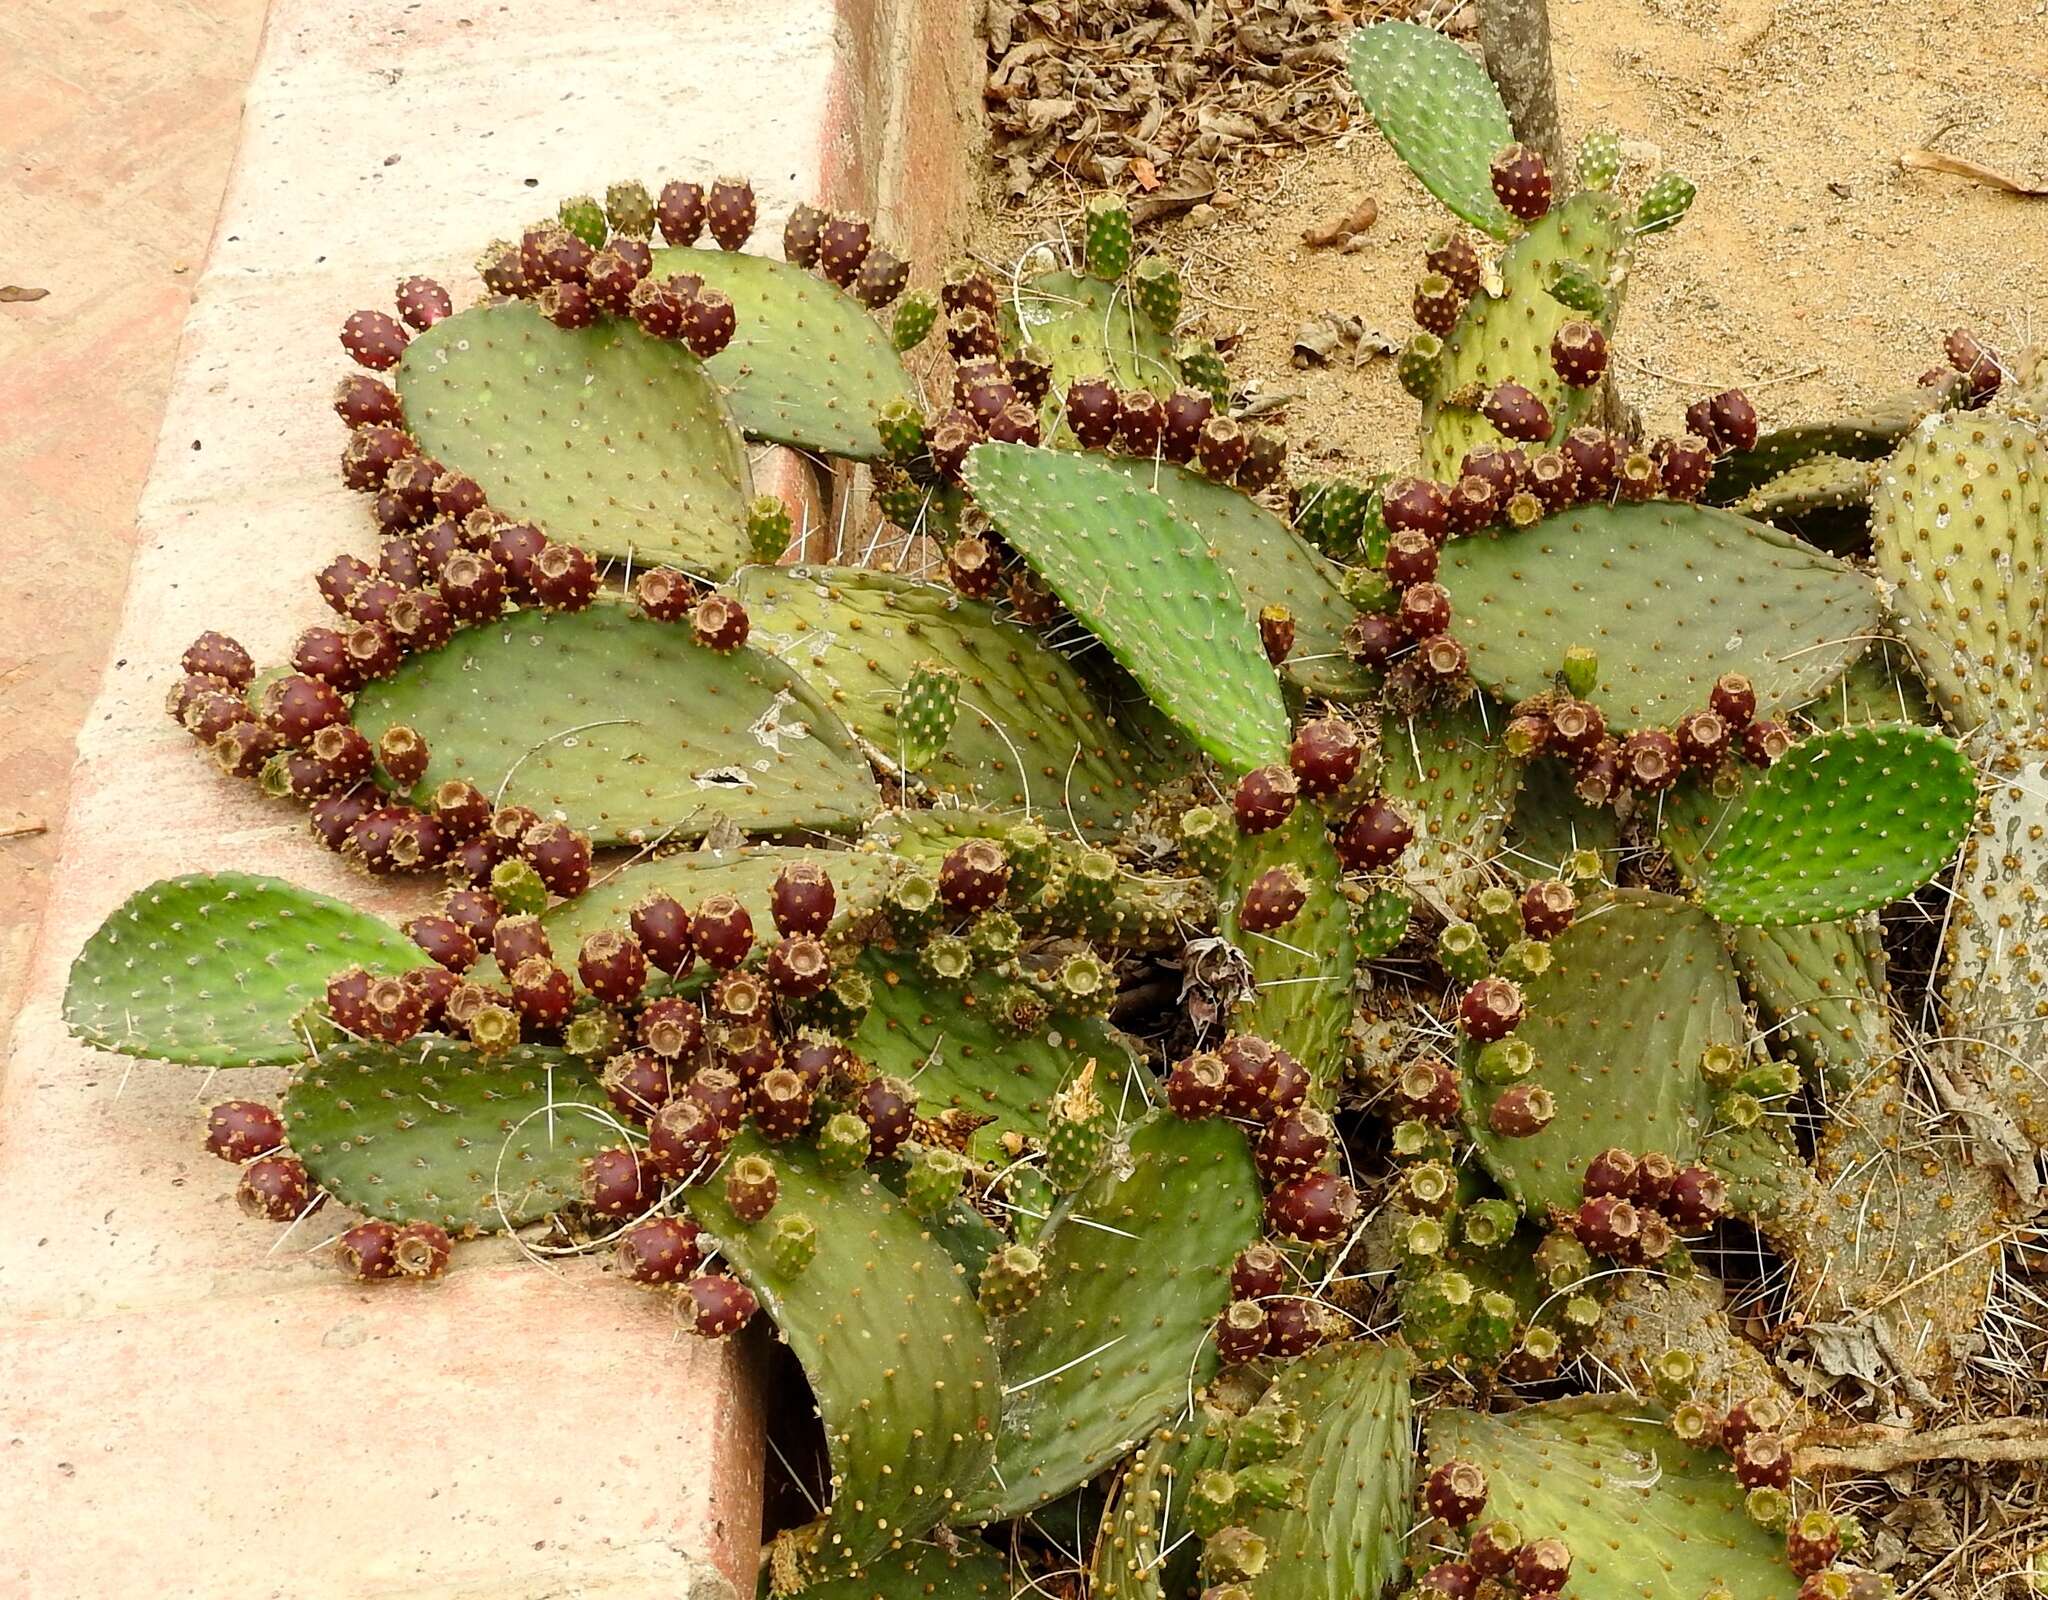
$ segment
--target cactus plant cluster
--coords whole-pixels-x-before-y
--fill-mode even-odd
[[[1429,30],[1382,23],[1357,34],[1353,71],[1373,119],[1464,225],[1430,247],[1399,378],[1421,405],[1409,470],[1368,482],[1291,482],[1279,439],[1234,420],[1220,355],[1180,336],[1182,290],[1113,196],[1089,203],[1075,257],[1008,287],[964,263],[926,292],[862,219],[797,207],[775,258],[746,252],[758,206],[743,180],[616,185],[485,251],[475,306],[418,277],[344,323],[343,480],[368,499],[376,533],[315,575],[330,615],[266,671],[225,633],[205,633],[181,658],[169,711],[225,771],[309,808],[314,837],[366,872],[418,878],[416,909],[396,925],[283,883],[224,872],[150,885],[112,915],[76,961],[66,1017],[99,1048],[203,1067],[289,1066],[281,1105],[242,1095],[213,1107],[203,1135],[258,1218],[347,1210],[334,1258],[361,1281],[437,1278],[468,1236],[549,1222],[712,1339],[770,1326],[803,1365],[830,1469],[824,1510],[767,1538],[764,1585],[827,1596],[1008,1593],[1048,1568],[1034,1516],[1094,1529],[1082,1579],[1116,1600],[1358,1600],[1400,1584],[1419,1596],[1851,1597],[1885,1593],[1822,1485],[1793,1477],[1799,1410],[1713,1306],[1716,1231],[1742,1218],[1857,1311],[1892,1308],[2003,1213],[2002,1194],[1944,1216],[1900,1197],[1884,1243],[1828,1231],[1860,1164],[1829,1122],[1849,1084],[1899,1083],[1905,1021],[1886,1007],[1877,911],[1960,865],[1947,1049],[2032,1146],[2048,1135],[2028,1074],[2048,1001],[2031,949],[2040,846],[2041,392],[1964,334],[1896,426],[1762,430],[1739,391],[1702,397],[1677,435],[1645,442],[1599,422],[1631,259],[1691,201],[1675,174],[1624,201],[1612,136],[1588,139],[1573,184],[1519,145],[1477,65]],[[867,463],[880,515],[930,546],[941,579],[799,562],[791,513],[747,482],[749,438]],[[1901,639],[1940,713],[1834,715],[1882,631]],[[1832,554],[1800,536],[1799,475],[1860,483],[1868,537]],[[1702,1332],[1642,1343],[1651,1301],[1698,1292]]]

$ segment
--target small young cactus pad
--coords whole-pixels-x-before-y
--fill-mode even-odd
[[[621,605],[601,604],[575,613],[522,612],[459,633],[446,646],[409,657],[395,675],[365,688],[355,703],[353,721],[373,741],[395,723],[424,735],[432,755],[424,792],[451,778],[467,779],[499,804],[525,804],[545,816],[559,815],[600,843],[694,838],[724,817],[748,829],[855,827],[880,805],[873,777],[850,732],[795,670],[748,646],[724,654],[695,643],[686,629],[632,615]]]
[[[411,341],[395,374],[407,424],[424,454],[480,483],[494,509],[599,555],[631,557],[639,567],[667,564],[722,578],[748,559],[746,528],[749,476],[740,440],[710,375],[681,344],[648,338],[630,320],[608,318],[589,328],[563,330],[525,301],[476,307],[440,321]]]
[[[1507,237],[1515,224],[1494,193],[1490,172],[1492,159],[1515,138],[1505,106],[1481,64],[1441,32],[1411,23],[1387,20],[1353,33],[1348,50],[1352,80],[1378,128],[1428,189],[1463,220],[1496,237]]]
[[[1232,767],[1254,767],[1281,758],[1289,728],[1277,678],[1228,574],[1210,553],[1202,535],[1164,501],[1109,462],[1013,445],[982,444],[969,454],[968,482],[1000,531],[1136,679],[1155,703],[1199,746]]]
[[[337,900],[272,879],[233,872],[165,880],[138,891],[108,917],[74,960],[64,999],[64,1019],[73,1035],[96,1048],[150,1059],[212,1067],[285,1065],[304,1059],[312,1049],[298,1021],[300,1011],[322,998],[328,977],[352,965],[390,974],[431,963],[392,926]]]

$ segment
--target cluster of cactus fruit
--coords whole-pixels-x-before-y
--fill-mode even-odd
[[[1736,1217],[1795,1260],[1831,1208],[1828,1088],[1899,1071],[1875,967],[1846,1023],[1833,1016],[1876,911],[1946,872],[1980,812],[1976,767],[2015,775],[2000,849],[1968,853],[1950,992],[1958,1065],[2033,1140],[2048,1134],[2024,1075],[2048,978],[1998,965],[2015,882],[2037,877],[2042,583],[2041,384],[1958,332],[1943,369],[1870,421],[1765,432],[1738,390],[1699,400],[1682,435],[1647,443],[1596,424],[1632,251],[1684,214],[1692,186],[1665,174],[1627,207],[1613,138],[1587,140],[1574,193],[1522,146],[1477,64],[1429,30],[1381,23],[1355,36],[1353,76],[1378,126],[1466,225],[1430,247],[1399,379],[1423,406],[1413,469],[1369,482],[1290,482],[1280,438],[1239,423],[1216,348],[1181,339],[1182,290],[1113,197],[1089,204],[1077,259],[998,286],[969,263],[926,294],[861,219],[796,207],[776,259],[747,253],[758,204],[745,182],[621,184],[485,251],[476,306],[421,278],[343,324],[343,481],[371,498],[380,543],[316,574],[330,610],[273,670],[211,631],[184,653],[168,709],[228,772],[310,807],[314,836],[365,872],[435,874],[445,885],[397,926],[279,881],[226,873],[156,883],[115,912],[76,962],[66,1015],[98,1047],[199,1067],[289,1067],[281,1108],[250,1096],[215,1106],[204,1133],[251,1215],[292,1225],[327,1202],[357,1218],[325,1245],[362,1281],[439,1277],[461,1237],[549,1223],[717,1339],[768,1323],[801,1361],[823,1431],[825,1511],[767,1542],[764,1583],[836,1596],[1009,1593],[1042,1565],[1033,1516],[1097,1519],[1086,1579],[1101,1600],[1356,1600],[1403,1582],[1423,1596],[1865,1597],[1887,1593],[1821,1486],[1794,1480],[1798,1408],[1764,1377],[1680,1344],[1635,1353],[1643,1392],[1611,1396],[1609,1301],[1711,1280],[1698,1245]],[[929,548],[938,579],[796,563],[791,512],[749,492],[746,440],[867,463],[881,516]],[[1911,1299],[1941,1238],[1838,1271],[1873,1314]],[[1892,630],[1935,695],[1924,718],[1869,691],[1859,657]],[[903,362],[938,327],[950,367]]]

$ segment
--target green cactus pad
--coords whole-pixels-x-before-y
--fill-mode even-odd
[[[1296,621],[1295,646],[1280,673],[1304,694],[1327,699],[1350,699],[1365,693],[1372,675],[1349,658],[1343,635],[1356,613],[1339,586],[1335,572],[1285,521],[1247,494],[1172,463],[1126,460],[1113,463],[1133,482],[1163,498],[1179,518],[1196,529],[1235,584],[1248,614],[1255,620],[1268,605],[1285,606]]]
[[[1580,506],[1503,537],[1455,540],[1445,548],[1440,580],[1451,594],[1457,635],[1468,647],[1473,675],[1511,701],[1548,689],[1566,649],[1586,645],[1599,655],[1600,681],[1589,696],[1615,731],[1669,723],[1706,703],[1715,680],[1725,672],[1745,672],[1757,688],[1760,715],[1770,716],[1820,695],[1862,650],[1881,617],[1876,587],[1847,564],[1813,550],[1781,531],[1711,508],[1665,502]]]
[[[538,524],[549,536],[645,566],[666,564],[721,578],[749,559],[746,531],[749,476],[740,439],[705,367],[680,344],[647,338],[628,320],[605,318],[586,330],[559,329],[529,303],[513,301],[463,311],[414,336],[393,376],[420,452],[478,481],[497,512]]]
[[[1340,891],[1342,871],[1318,808],[1302,804],[1280,828],[1240,839],[1219,891],[1219,931],[1246,955],[1255,989],[1230,1015],[1230,1031],[1254,1034],[1288,1050],[1308,1069],[1319,1099],[1331,1098],[1344,1067],[1353,985],[1359,957],[1350,903]],[[1270,933],[1247,933],[1238,926],[1237,909],[1244,892],[1264,871],[1287,864],[1299,869],[1309,892],[1301,910],[1288,924]]]
[[[2041,727],[2048,715],[2048,577],[2048,517],[2041,480],[2048,455],[2036,430],[1993,413],[1959,412],[1933,416],[1912,431],[1884,467],[1871,506],[1875,569],[1891,586],[1896,623],[1944,715],[1959,731],[1987,725],[2006,733]]]
[[[1156,705],[1200,747],[1230,767],[1252,767],[1281,759],[1290,734],[1277,678],[1228,574],[1210,553],[1202,533],[1109,461],[1021,446],[987,443],[976,446],[968,457],[967,481],[1001,533],[1137,680]]]
[[[749,1132],[735,1142],[732,1155],[765,1154],[778,1168],[781,1202],[816,1219],[820,1234],[819,1254],[801,1272],[786,1273],[774,1261],[762,1234],[733,1216],[717,1183],[698,1184],[685,1192],[692,1217],[717,1239],[728,1262],[753,1291],[801,1362],[824,1426],[833,1474],[834,1498],[821,1521],[805,1530],[811,1565],[822,1573],[860,1567],[960,1512],[959,1493],[987,1477],[1002,1396],[996,1354],[970,1278],[899,1198],[866,1170],[829,1174],[805,1144],[768,1146]]]
[[[1841,510],[1867,505],[1880,469],[1871,461],[1824,453],[1811,456],[1759,485],[1733,504],[1732,509],[1750,518],[1782,524],[1820,512]]]
[[[1005,1562],[984,1548],[966,1544],[950,1549],[928,1544],[911,1543],[871,1561],[857,1573],[805,1584],[801,1592],[804,1600],[1011,1600],[1013,1588]]]
[[[1748,784],[1744,798],[1689,867],[1699,902],[1725,924],[1780,925],[1833,921],[1885,906],[1924,885],[1954,855],[1969,827],[1976,803],[1976,774],[1965,754],[1946,736],[1911,725],[1830,730],[1801,742]]]
[[[1613,808],[1589,806],[1574,793],[1571,771],[1560,762],[1543,760],[1524,765],[1521,785],[1501,848],[1501,864],[1525,879],[1552,878],[1562,875],[1568,858],[1582,850],[1594,850],[1610,863],[1620,848],[1620,822]]]
[[[1573,925],[1551,943],[1552,965],[1525,988],[1525,1017],[1516,1035],[1535,1050],[1539,1065],[1524,1081],[1547,1089],[1557,1101],[1554,1121],[1532,1137],[1506,1139],[1487,1128],[1483,1119],[1501,1090],[1473,1084],[1475,1136],[1481,1158],[1507,1194],[1533,1215],[1551,1206],[1577,1207],[1585,1163],[1608,1147],[1667,1154],[1682,1165],[1697,1156],[1712,1113],[1712,1093],[1700,1067],[1709,1045],[1741,1046],[1749,1033],[1734,972],[1712,919],[1695,905],[1646,891],[1620,890],[1583,905]]]
[[[1433,709],[1403,720],[1384,719],[1381,736],[1383,792],[1405,813],[1416,832],[1397,869],[1408,887],[1447,916],[1461,915],[1469,899],[1487,880],[1487,868],[1501,852],[1524,764],[1508,755],[1494,732],[1505,721],[1497,706],[1483,710],[1476,700],[1460,707]]]
[[[1880,638],[1864,653],[1822,697],[1799,708],[1798,717],[1816,730],[1893,723],[1906,723],[1934,727],[1940,720],[1912,664],[1909,651],[1896,639]]]
[[[1503,436],[1475,410],[1478,399],[1500,382],[1512,380],[1534,392],[1550,411],[1553,441],[1586,418],[1599,397],[1599,386],[1573,388],[1558,377],[1549,351],[1556,332],[1570,320],[1590,320],[1610,330],[1618,314],[1630,261],[1625,219],[1618,201],[1603,192],[1583,191],[1564,200],[1522,234],[1500,259],[1498,293],[1482,288],[1465,307],[1437,362],[1435,394],[1424,405],[1421,436],[1424,471],[1446,481],[1456,481],[1463,457],[1476,447],[1505,444]],[[1601,309],[1590,313],[1563,303],[1552,290],[1553,274],[1563,267],[1601,290]]]
[[[577,614],[521,612],[458,633],[448,645],[409,657],[394,676],[366,687],[356,698],[352,720],[373,742],[392,724],[406,724],[425,737],[432,756],[419,795],[448,779],[467,779],[498,803],[520,803],[588,832],[598,844],[698,838],[721,818],[751,830],[855,827],[879,807],[879,792],[852,734],[795,670],[749,646],[725,655],[695,644],[687,627],[644,620],[619,605],[601,603]]]
[[[752,254],[693,248],[655,250],[652,276],[692,273],[732,298],[738,323],[731,343],[703,366],[724,389],[734,420],[747,435],[804,450],[864,461],[881,460],[883,451],[873,418],[881,407],[916,394],[888,333],[854,297],[795,265]]]
[[[1705,498],[1714,504],[1731,505],[1815,457],[1826,456],[1865,462],[1880,460],[1892,453],[1902,437],[1927,416],[1935,403],[1929,391],[1915,388],[1882,399],[1868,409],[1834,420],[1775,429],[1761,434],[1753,448],[1724,455],[1717,461]]]
[[[1573,1552],[1570,1592],[1587,1600],[1699,1600],[1719,1583],[1744,1600],[1792,1600],[1801,1584],[1784,1560],[1782,1538],[1754,1523],[1744,1507],[1744,1493],[1718,1452],[1686,1446],[1656,1420],[1646,1420],[1646,1401],[1626,1396],[1550,1401],[1498,1416],[1446,1407],[1433,1412],[1424,1430],[1429,1463],[1462,1458],[1481,1467],[1491,1490],[1481,1521],[1507,1519],[1525,1540],[1560,1537]]]
[[[1411,1427],[1410,1379],[1415,1364],[1400,1346],[1353,1340],[1321,1348],[1283,1368],[1262,1404],[1292,1404],[1309,1424],[1305,1438],[1278,1463],[1302,1472],[1307,1488],[1300,1507],[1260,1509],[1247,1520],[1252,1530],[1267,1541],[1271,1559],[1248,1589],[1255,1600],[1348,1600],[1378,1594],[1398,1570],[1413,1503],[1415,1466]]]
[[[1686,1279],[1643,1271],[1612,1275],[1601,1282],[1602,1291],[1610,1297],[1607,1310],[1588,1342],[1591,1354],[1635,1394],[1657,1394],[1656,1362],[1674,1349],[1693,1356],[1697,1370],[1690,1390],[1673,1398],[1679,1401],[1696,1394],[1720,1404],[1771,1396],[1787,1402],[1796,1418],[1802,1410],[1768,1357],[1734,1328],[1725,1309],[1726,1291],[1716,1278],[1703,1272]]]
[[[958,719],[961,684],[960,674],[948,667],[934,662],[921,662],[913,668],[898,707],[902,764],[907,771],[917,772],[930,764],[948,745]]]
[[[63,1002],[64,1021],[75,1038],[102,1050],[163,1061],[214,1067],[286,1065],[306,1058],[310,1045],[293,1020],[303,1008],[322,998],[328,977],[352,965],[388,974],[427,964],[421,952],[391,926],[337,900],[272,879],[233,872],[163,880],[137,892],[103,922],[73,963]]]
[[[848,1045],[879,1072],[910,1080],[917,1089],[920,1115],[931,1116],[950,1108],[995,1119],[975,1134],[977,1153],[998,1156],[1004,1134],[1044,1135],[1053,1095],[1091,1061],[1096,1064],[1095,1088],[1114,1120],[1133,1121],[1147,1106],[1130,1042],[1101,1019],[1052,1009],[1034,1029],[1021,1035],[1000,1026],[996,1013],[1008,980],[993,972],[978,973],[961,989],[927,982],[912,961],[870,949],[858,965],[873,983],[874,1003]]]
[[[1102,1514],[1092,1559],[1092,1600],[1178,1600],[1195,1582],[1198,1547],[1188,1534],[1185,1510],[1187,1486],[1202,1472],[1223,1467],[1229,1447],[1228,1416],[1203,1403],[1191,1419],[1161,1428],[1137,1448],[1112,1490]]]
[[[580,1164],[599,1149],[622,1143],[622,1130],[592,1067],[559,1050],[525,1046],[485,1058],[465,1045],[436,1040],[393,1048],[357,1042],[328,1046],[297,1074],[282,1104],[290,1143],[318,1186],[352,1209],[395,1222],[432,1221],[454,1233],[493,1232],[525,1224],[580,1202]]]
[[[1048,357],[1053,374],[1047,414],[1057,411],[1069,384],[1078,379],[1109,376],[1123,389],[1147,389],[1164,396],[1177,387],[1179,376],[1171,336],[1135,310],[1132,294],[1122,286],[1065,272],[1052,272],[1025,279],[1001,311],[1007,330]]]
[[[1165,774],[1128,720],[1108,711],[1073,666],[1032,631],[997,619],[993,606],[964,599],[948,587],[849,568],[753,569],[741,574],[737,590],[750,613],[757,642],[807,677],[857,733],[892,763],[903,745],[897,724],[903,694],[919,664],[933,660],[961,677],[961,711],[944,749],[919,771],[926,785],[970,804],[1040,814],[1091,839],[1114,839],[1146,792]]]
[[[1955,884],[1943,981],[1944,1029],[1956,1060],[2035,1148],[2048,1148],[2048,1088],[2042,1080],[2042,1063],[2048,1060],[2048,757],[2037,737],[2030,743],[1998,746],[1987,757],[1983,816],[1973,830]]]
[[[1724,930],[1737,969],[1773,1044],[1788,1049],[1831,1095],[1846,1092],[1896,1049],[1886,1007],[1885,958],[1877,927],[1860,922],[1839,921],[1780,927],[1736,926]]]
[[[1062,1205],[1042,1245],[1049,1279],[1037,1299],[1002,1325],[1005,1416],[993,1476],[951,1514],[957,1523],[989,1521],[1019,1515],[1085,1482],[1181,1408],[1217,1367],[1210,1326],[1229,1300],[1228,1270],[1237,1253],[1261,1233],[1261,1204],[1257,1176],[1242,1132],[1220,1119],[1191,1123],[1157,1112],[1130,1132],[1127,1161],[1117,1160]]]
[[[1507,111],[1481,64],[1442,33],[1409,22],[1387,21],[1356,31],[1349,41],[1350,78],[1377,126],[1421,182],[1456,215],[1494,237],[1507,238],[1517,225],[1493,193],[1490,168],[1494,155],[1515,138]]]

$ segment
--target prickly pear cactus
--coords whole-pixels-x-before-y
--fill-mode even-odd
[[[1427,188],[1455,214],[1484,232],[1504,238],[1514,222],[1493,192],[1489,163],[1515,137],[1499,94],[1479,64],[1443,34],[1415,23],[1380,22],[1352,34],[1349,50],[1350,74],[1376,125]]]

